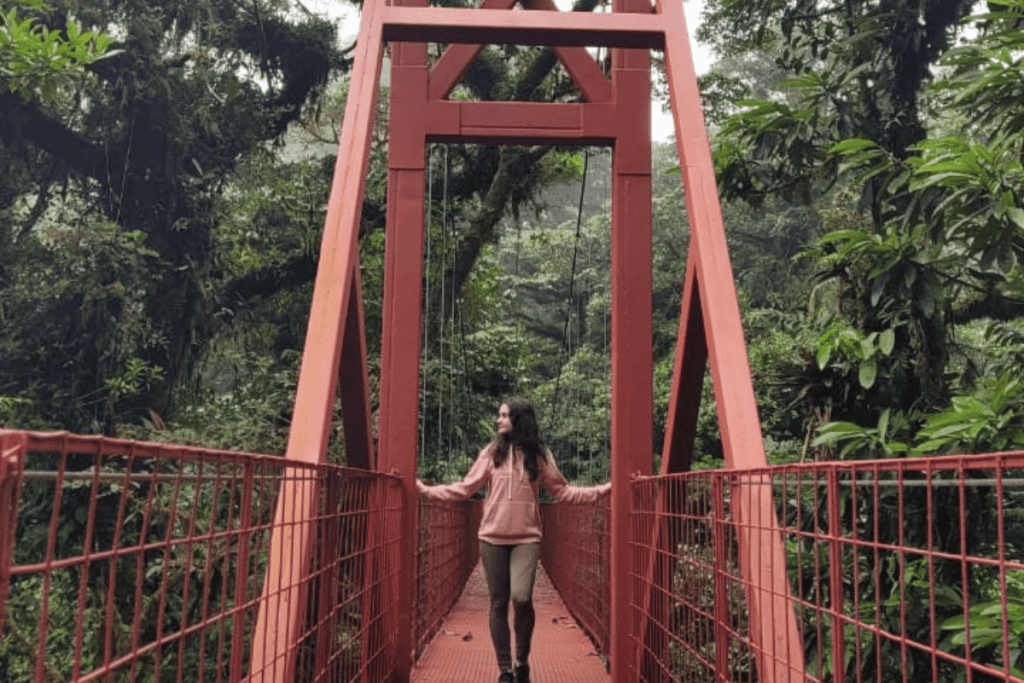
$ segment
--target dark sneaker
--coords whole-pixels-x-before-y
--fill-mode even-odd
[[[515,675],[513,670],[506,670],[508,671],[503,671],[500,675],[497,683],[515,683]]]
[[[528,664],[523,664],[515,666],[515,683],[530,683],[530,668]]]

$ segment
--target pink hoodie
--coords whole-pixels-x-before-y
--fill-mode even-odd
[[[540,483],[552,494],[556,502],[593,502],[610,491],[611,483],[588,487],[570,486],[555,464],[553,456],[548,451],[546,460],[538,458],[538,478],[531,482],[523,464],[522,454],[516,451],[512,458],[506,458],[500,467],[495,467],[490,445],[482,450],[473,466],[461,482],[438,486],[427,486],[417,480],[417,487],[420,494],[428,498],[445,501],[458,501],[467,499],[486,484],[490,486],[484,502],[483,515],[478,534],[478,539],[494,545],[513,545],[541,541],[542,533],[538,494]]]

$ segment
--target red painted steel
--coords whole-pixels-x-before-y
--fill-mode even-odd
[[[541,547],[541,559],[549,577],[571,615],[594,642],[600,651],[606,653],[611,652],[610,567],[610,506],[607,500],[592,503],[545,505],[541,507],[544,537]]]
[[[587,102],[612,102],[612,95],[610,85],[600,68],[586,51],[580,48],[565,48],[556,46],[554,49],[560,61],[579,87]],[[430,71],[428,95],[431,100],[442,100],[448,96],[475,58],[483,48],[483,44],[453,44],[448,47]],[[519,0],[485,0],[479,7],[483,9],[507,10],[512,8]],[[526,0],[523,5],[531,9],[557,11],[557,6],[550,0]]]
[[[5,498],[0,499],[0,517],[18,530],[0,558],[0,574],[10,586],[0,605],[4,616],[0,669],[8,681],[94,680],[239,681],[257,659],[270,665],[290,655],[282,650],[255,652],[253,639],[265,568],[274,562],[272,537],[280,537],[275,511],[281,493],[296,481],[317,480],[321,484],[309,523],[315,537],[304,586],[270,586],[278,600],[305,598],[308,605],[296,636],[294,680],[388,681],[393,673],[394,660],[379,655],[395,637],[376,628],[380,620],[360,618],[365,595],[378,596],[374,614],[387,614],[400,572],[393,550],[399,539],[400,487],[395,477],[329,465],[299,464],[275,457],[83,436],[0,431],[0,450],[8,466],[0,481]]]
[[[351,285],[353,300],[348,306],[340,354],[338,383],[341,402],[343,409],[342,419],[345,437],[345,460],[347,466],[363,469],[376,469],[371,412],[369,398],[369,383],[365,327],[359,267],[355,265],[352,269]]]
[[[425,193],[425,128],[423,119],[413,113],[421,110],[426,97],[426,46],[422,44],[396,44],[391,48],[391,112],[410,112],[409,116],[393,115],[389,121],[388,191],[384,286],[384,315],[382,335],[380,433],[381,466],[402,476],[406,501],[418,501],[415,487],[417,469],[420,361]],[[397,621],[397,681],[407,681],[414,656],[414,581],[401,582],[395,617]],[[417,537],[409,532],[402,541],[399,563],[413,571],[417,560]],[[417,528],[418,505],[406,505],[403,527],[410,530]],[[426,0],[406,0],[411,4],[423,4]]]
[[[653,371],[651,345],[651,197],[649,112],[650,90],[649,54],[637,55],[619,51],[613,58],[613,84],[620,97],[644,103],[629,129],[638,131],[632,135],[623,135],[616,143],[613,164],[611,261],[612,265],[611,369],[611,490],[610,545],[612,562],[610,581],[610,658],[612,681],[627,682],[634,649],[629,635],[636,628],[629,620],[629,566],[628,539],[631,521],[629,515],[629,484],[631,476],[652,472]]]
[[[629,477],[650,471],[652,394],[650,295],[650,47],[665,47],[692,224],[692,283],[700,298],[683,313],[689,336],[704,335],[707,343],[694,345],[695,360],[682,355],[688,383],[710,355],[729,467],[755,467],[765,462],[711,167],[681,9],[677,3],[665,4],[655,15],[646,0],[615,0],[612,14],[559,13],[549,0],[527,0],[525,8],[546,11],[512,11],[512,0],[489,0],[475,10],[427,7],[425,0],[408,0],[388,6],[381,0],[371,0],[365,7],[360,42],[369,44],[355,61],[352,105],[373,108],[382,39],[398,41],[392,48],[391,117],[389,143],[389,198],[381,391],[381,468],[399,473],[406,497],[412,499],[415,467],[423,226],[424,153],[427,141],[606,144],[614,147],[612,221],[612,497],[610,531],[611,662],[614,680],[627,681],[632,644],[626,635],[640,627],[624,618],[629,592],[627,559]],[[553,45],[588,101],[574,104],[452,102],[444,99],[480,48],[460,46],[494,41]],[[350,213],[341,224],[350,248],[327,272],[352,269],[356,223],[355,208],[362,202],[362,178],[351,178],[355,158],[364,171],[370,122],[347,114],[337,176],[350,173],[331,195],[345,195]],[[785,574],[747,565],[752,610],[768,615],[754,635],[765,645],[786,640],[780,634],[796,625],[786,609]],[[764,530],[743,537],[755,555],[772,557],[777,568],[782,549],[773,538],[773,513],[762,488],[753,482],[738,513]],[[397,601],[399,679],[405,681],[412,652],[412,601],[407,584],[401,584]],[[581,45],[614,46],[610,84]],[[323,362],[310,361],[311,351],[337,359],[339,341],[323,342],[312,331],[320,322],[310,322],[312,342],[303,363],[321,369]],[[426,63],[427,40],[453,44],[431,73]],[[351,299],[343,296],[313,318],[327,316],[328,328]],[[293,567],[272,567],[268,577],[282,570],[286,581],[301,580],[301,553]],[[305,392],[300,384],[299,399],[311,395],[310,404],[324,410],[330,399],[322,390]],[[412,565],[416,552],[411,534],[400,545],[400,563]],[[668,463],[677,464],[676,450],[688,437],[686,428],[674,431]],[[403,528],[415,528],[416,506],[407,506]],[[672,402],[678,407],[682,390],[677,383]],[[328,221],[325,237],[335,232],[335,222]],[[290,455],[308,452],[297,445]],[[766,681],[778,678],[765,670]]]
[[[691,255],[687,260],[672,379],[660,468],[661,475],[690,470],[692,452],[703,389],[703,381],[707,366],[708,353],[702,317],[696,266],[697,259]]]
[[[1024,681],[1020,636],[1024,623],[1024,452],[879,461],[813,463],[734,471],[704,471],[636,478],[630,485],[630,616],[648,630],[630,636],[642,656],[630,662],[631,681],[761,681],[765,670],[807,682]],[[409,577],[400,561],[403,496],[398,478],[356,469],[291,462],[275,457],[72,435],[0,431],[0,577],[8,588],[0,597],[0,669],[9,680],[239,680],[257,659],[272,665],[287,652],[253,652],[261,575],[273,559],[277,502],[291,477],[321,481],[310,524],[316,538],[304,586],[274,586],[275,591],[305,596],[307,608],[297,636],[294,680],[395,681],[397,586]],[[543,562],[563,592],[568,610],[606,653],[610,628],[608,506],[564,504],[545,508]],[[449,639],[440,621],[474,562],[480,504],[424,504],[418,535],[419,566],[414,641],[421,648],[432,632]],[[797,615],[796,640],[771,647],[756,635],[763,619],[750,597],[750,566],[772,564],[772,556],[753,556],[749,537],[763,532],[765,524],[746,516],[751,497],[767,491],[774,531],[787,549],[781,568],[789,583],[784,609]],[[482,620],[477,636],[489,649]],[[486,600],[477,595],[478,610],[486,613]]]
[[[5,622],[7,610],[3,607],[7,601],[11,578],[10,573],[14,560],[13,556],[17,518],[20,496],[20,487],[25,455],[25,439],[24,435],[0,432],[0,637],[5,633]]]
[[[476,536],[482,513],[482,504],[478,500],[456,503],[436,501],[420,498],[419,539],[417,553],[416,609],[413,630],[416,652],[420,653],[441,626],[442,622],[462,593],[464,585],[478,563],[479,547]]]
[[[763,681],[762,667],[805,682],[846,681],[1024,681],[1019,643],[1024,597],[1024,563],[1016,549],[1024,536],[1024,453],[904,460],[815,463],[743,471],[706,471],[642,478],[636,483],[632,514],[636,517],[633,556],[640,560],[654,552],[667,555],[671,582],[647,586],[647,593],[666,591],[670,611],[638,616],[661,633],[638,643],[649,655],[646,669],[636,669],[636,681]],[[787,552],[781,567],[793,589],[787,610],[797,614],[797,640],[771,650],[756,638],[758,616],[752,608],[745,565],[772,562],[772,558],[752,557],[744,540],[761,526],[739,515],[754,482],[768,490]],[[675,540],[671,547],[647,545],[657,524],[671,528]],[[658,503],[666,497],[685,502],[667,513]],[[641,593],[651,574],[638,572],[632,578]],[[806,667],[786,654],[794,649],[806,654]],[[650,649],[651,642],[668,644],[660,652]]]
[[[679,407],[690,401],[699,404],[700,388],[693,380],[695,366],[704,364],[705,348],[693,343],[691,316],[700,319],[714,385],[726,467],[740,470],[766,466],[760,426],[709,149],[691,55],[688,48],[685,17],[680,2],[659,2],[658,11],[665,24],[665,64],[691,231],[689,262],[693,263],[686,286],[699,304],[683,307],[678,352],[694,356],[677,359],[676,371],[684,374],[690,386],[683,386],[681,375],[674,381],[666,446],[675,450],[661,455],[671,468],[686,462],[689,455],[678,452],[694,416]],[[757,480],[741,480],[739,503],[733,513],[744,523],[739,541],[745,550],[740,557],[753,624],[751,634],[756,646],[760,681],[801,681],[803,664],[795,616],[790,605],[783,547],[780,543],[769,491]]]
[[[526,6],[546,11],[509,11],[514,2],[495,0],[473,11],[425,7],[426,2],[409,0],[379,9],[384,37],[391,40],[454,43],[430,71],[423,42],[399,42],[392,47],[389,153],[389,199],[381,396],[381,467],[399,472],[409,496],[415,473],[419,364],[419,308],[422,266],[424,157],[427,141],[454,141],[499,144],[601,144],[614,146],[612,356],[612,519],[610,525],[611,556],[619,558],[610,583],[612,661],[624,681],[630,644],[625,616],[627,603],[626,540],[628,533],[627,488],[630,475],[651,470],[652,365],[651,361],[650,114],[650,57],[647,50],[615,50],[610,84],[593,58],[578,46],[598,44],[649,47],[661,42],[647,2],[616,2],[614,15],[562,14],[548,0],[534,0]],[[521,102],[452,102],[444,99],[480,48],[458,46],[462,43],[483,43],[499,38],[501,42],[552,43],[588,101],[580,104],[548,104]],[[411,656],[411,604],[404,595],[399,598],[399,680],[405,680]],[[411,541],[404,544],[403,561],[411,564],[415,558]],[[410,517],[405,528],[416,526]]]
[[[663,49],[666,44],[666,29],[660,17],[648,13],[652,10],[647,3],[646,14],[631,15],[564,12],[509,12],[493,9],[419,8],[403,6],[385,7],[382,21],[385,39],[391,41],[455,43],[541,45],[571,47],[600,46],[627,48]]]
[[[339,376],[343,381],[341,395],[347,452],[356,464],[371,466],[375,463],[370,417],[367,367],[359,283],[358,232],[372,130],[376,113],[379,77],[384,47],[380,24],[380,3],[370,2],[364,6],[355,55],[359,67],[352,75],[323,235],[317,275],[296,396],[286,458],[294,463],[321,463],[325,461]],[[318,497],[317,482],[289,477],[278,501],[270,564],[266,567],[263,595],[253,639],[252,680],[276,682],[288,680],[294,675],[300,630],[307,609],[302,587],[306,585],[314,537],[310,522],[316,513],[313,506]]]

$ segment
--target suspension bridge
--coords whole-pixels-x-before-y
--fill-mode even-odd
[[[602,504],[562,504],[546,507],[540,603],[548,620],[536,634],[535,680],[544,681],[1019,681],[1022,569],[1018,549],[1023,453],[767,466],[681,3],[614,0],[611,13],[559,12],[549,0],[486,0],[475,9],[434,8],[417,1],[367,0],[363,12],[286,456],[282,457],[66,434],[0,431],[0,678],[11,681],[477,681],[494,674],[492,661],[472,648],[488,640],[479,607],[475,529],[480,513],[477,503],[443,504],[418,499],[415,489],[424,231],[425,148],[432,142],[595,145],[612,148],[611,496]],[[691,233],[661,468],[652,472],[650,50],[663,50]],[[379,411],[371,414],[357,238],[383,56],[390,43],[388,203]],[[466,102],[448,97],[482,46],[493,42],[551,46],[583,95],[574,103]],[[723,470],[689,472],[703,377],[710,367],[725,456]],[[329,438],[341,429],[348,467],[325,463]],[[611,49],[607,75],[585,46]],[[427,42],[448,45],[441,58],[428,65]],[[333,424],[335,397],[341,397],[341,425]]]

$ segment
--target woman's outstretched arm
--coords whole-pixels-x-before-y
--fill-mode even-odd
[[[557,467],[553,454],[547,452],[547,456],[540,468],[541,483],[552,495],[557,502],[568,502],[577,503],[594,502],[611,492],[611,482],[593,486],[580,486],[570,485]]]
[[[466,500],[486,484],[489,476],[489,467],[492,460],[488,448],[484,448],[480,453],[476,461],[464,478],[459,482],[447,485],[428,486],[417,478],[417,490],[420,495],[431,499],[445,501],[457,501]]]

